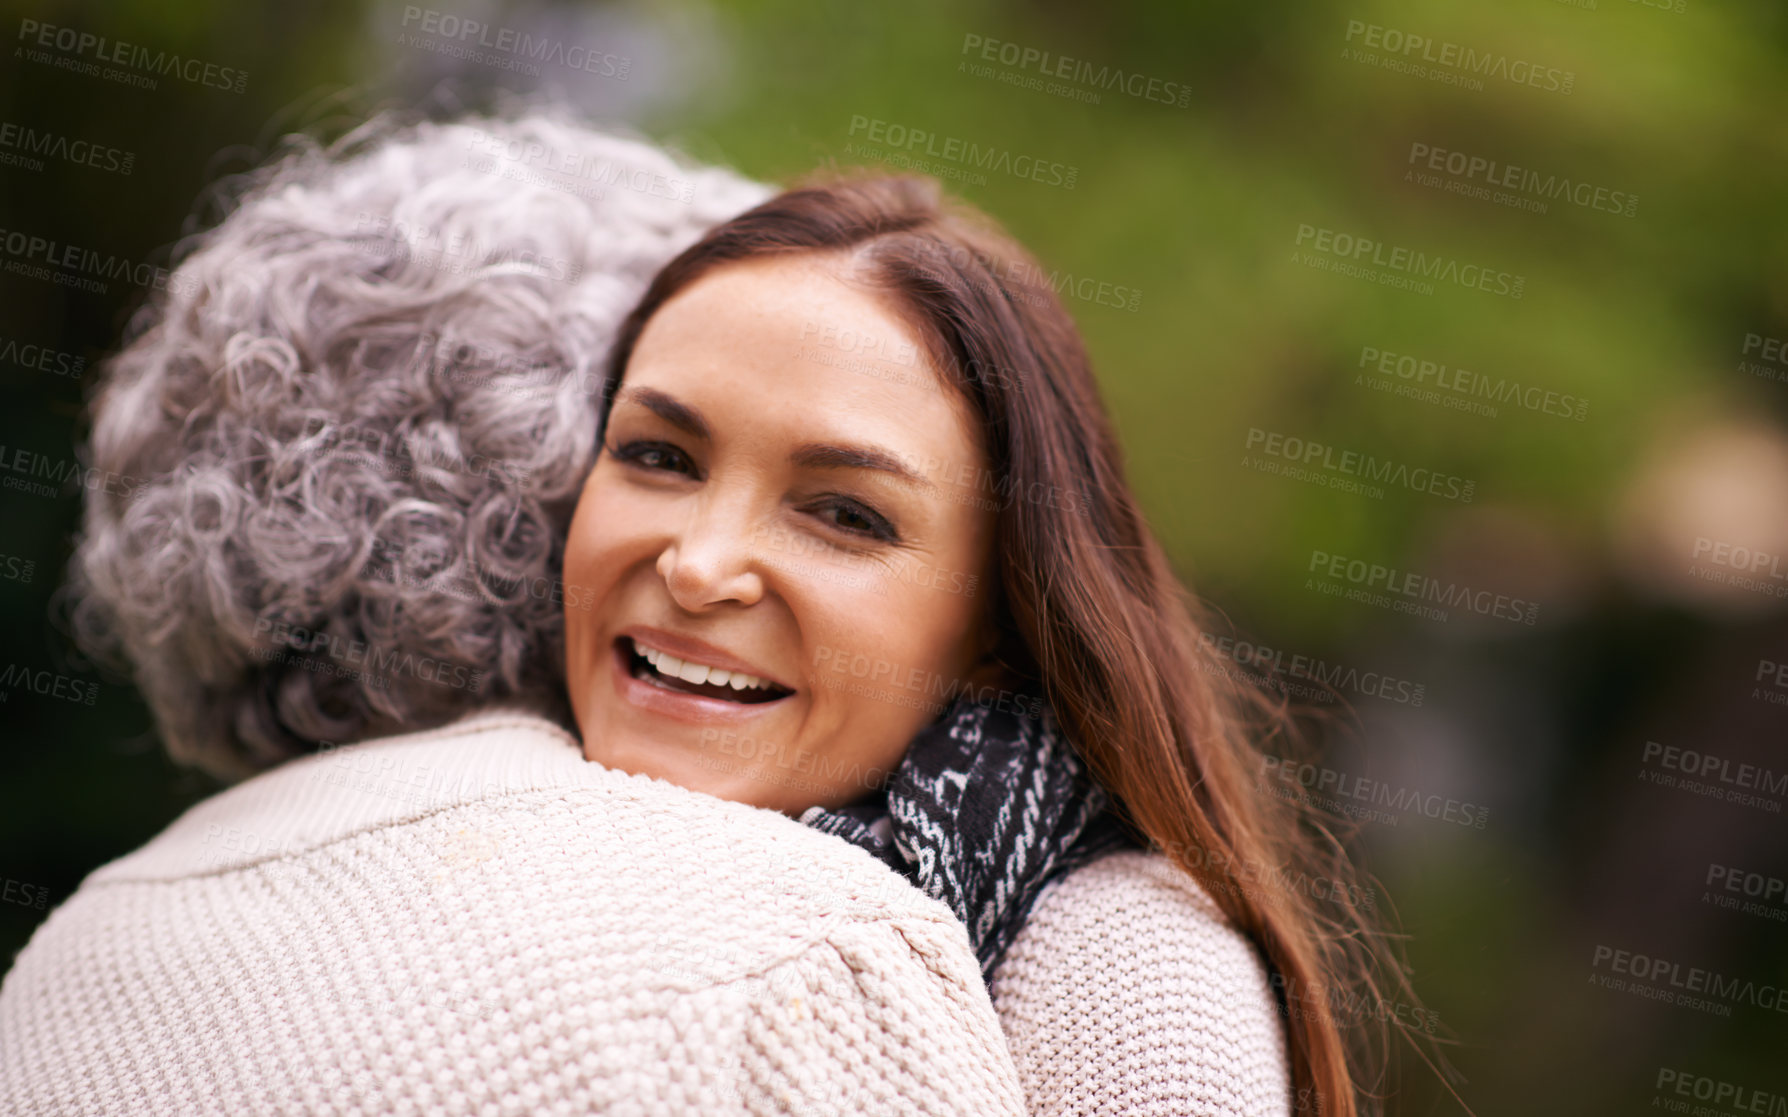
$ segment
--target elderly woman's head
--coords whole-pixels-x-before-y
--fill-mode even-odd
[[[725,170],[687,166],[652,145],[538,114],[407,128],[378,120],[327,151],[305,142],[239,184],[228,217],[184,248],[168,293],[140,314],[95,399],[89,464],[139,480],[126,495],[92,494],[71,573],[75,630],[87,647],[132,669],[174,757],[237,778],[319,745],[426,727],[498,699],[563,709],[561,549],[574,503],[594,457],[604,365],[619,325],[656,271],[707,229],[772,193]]]

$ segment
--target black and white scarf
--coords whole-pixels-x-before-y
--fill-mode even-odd
[[[1016,713],[960,696],[920,733],[884,787],[867,799],[833,810],[815,806],[801,815],[801,822],[863,847],[908,878],[925,893],[945,902],[966,926],[987,984],[1045,885],[1101,855],[1122,848],[1140,848],[1116,818],[1108,793],[1096,783],[1061,731],[1049,706],[1042,705],[1038,716]]]

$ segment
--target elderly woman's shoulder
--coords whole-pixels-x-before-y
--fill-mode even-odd
[[[1278,1005],[1260,953],[1193,878],[1160,853],[1126,851],[1105,856],[1054,882],[1043,894],[994,975],[992,993],[1032,1114],[1115,1112],[1146,1114],[1269,1114],[1289,1112],[1289,1072]]]
[[[864,851],[773,811],[687,789],[659,778],[612,769],[585,760],[580,741],[553,720],[525,707],[498,705],[439,726],[332,747],[295,758],[195,805],[146,846],[95,871],[88,880],[96,887],[131,881],[175,882],[236,870],[276,871],[272,864],[323,856],[336,860],[370,845],[412,850],[432,885],[454,880],[475,867],[502,867],[509,891],[603,893],[659,908],[684,906],[690,919],[712,919],[720,893],[748,904],[754,920],[730,925],[735,938],[745,937],[760,923],[775,926],[772,938],[780,942],[789,926],[803,927],[814,941],[837,923],[892,918],[950,925],[953,915]]]
[[[157,1097],[155,1113],[248,1113],[273,1096],[312,1111],[333,1105],[389,1113],[447,1096],[496,1096],[505,1107],[587,1113],[656,1098],[655,1112],[862,1111],[867,1099],[901,1098],[900,1112],[1022,1113],[1020,1089],[964,930],[947,909],[859,849],[775,813],[586,762],[576,740],[541,718],[505,711],[296,759],[195,807],[141,851],[101,868],[39,928],[0,987],[0,1112],[102,1112],[118,1097]]]

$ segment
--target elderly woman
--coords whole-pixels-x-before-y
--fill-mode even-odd
[[[76,568],[83,633],[131,662],[174,756],[250,780],[196,807],[143,850],[97,870],[32,939],[0,994],[0,1097],[43,1111],[268,1109],[1008,1112],[1143,1113],[1356,1112],[1354,1036],[1326,990],[1369,988],[1370,928],[1357,908],[1331,912],[1306,890],[1239,886],[1261,867],[1344,874],[1338,856],[1304,836],[1296,806],[1255,790],[1252,733],[1286,730],[1282,711],[1229,683],[1125,483],[1118,447],[1074,325],[1023,250],[921,179],[845,179],[780,194],[553,120],[374,131],[347,155],[301,151],[260,176],[117,360],[95,411],[95,463],[156,483],[91,505]]]

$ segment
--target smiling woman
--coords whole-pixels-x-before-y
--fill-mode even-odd
[[[569,696],[591,760],[780,811],[871,850],[957,911],[981,958],[1032,1112],[1273,1113],[1305,1108],[1346,1117],[1373,1107],[1356,1085],[1374,1077],[1371,1033],[1337,1007],[1379,1003],[1379,973],[1414,1004],[1369,915],[1306,889],[1248,887],[1269,866],[1278,880],[1355,878],[1315,811],[1259,790],[1260,743],[1296,737],[1285,708],[1225,672],[1201,636],[1200,608],[1174,575],[1126,483],[1120,447],[1076,327],[1025,250],[928,178],[842,175],[791,190],[715,228],[662,269],[622,327],[611,359],[600,455],[583,488],[567,542],[566,575],[597,596],[588,614],[566,614]],[[989,594],[939,592],[936,581],[901,576],[918,565],[962,572]],[[987,691],[1041,697],[1038,717],[995,717]],[[718,672],[769,682],[763,693],[691,690]],[[793,574],[769,540],[801,540],[817,560]],[[830,778],[784,779],[792,755]],[[874,665],[844,686],[838,664]],[[910,679],[945,703],[911,702]]]
[[[929,717],[923,705],[895,705],[873,688],[825,686],[825,665],[870,655],[960,687],[992,679],[986,597],[944,592],[900,572],[923,565],[990,577],[994,517],[959,476],[936,481],[922,473],[926,462],[966,463],[979,476],[987,466],[978,426],[965,399],[924,384],[850,375],[803,355],[802,336],[816,321],[865,334],[909,339],[910,330],[885,299],[852,274],[852,258],[844,254],[765,257],[718,268],[664,302],[636,342],[568,536],[566,579],[595,594],[595,608],[566,615],[567,685],[588,758],[796,816],[814,805],[840,806],[862,797],[864,771],[892,771]],[[762,744],[747,762],[715,765],[721,729]],[[812,557],[797,568],[763,560],[797,539]],[[772,778],[797,757],[810,777],[795,784]],[[769,687],[738,690],[740,673]]]

